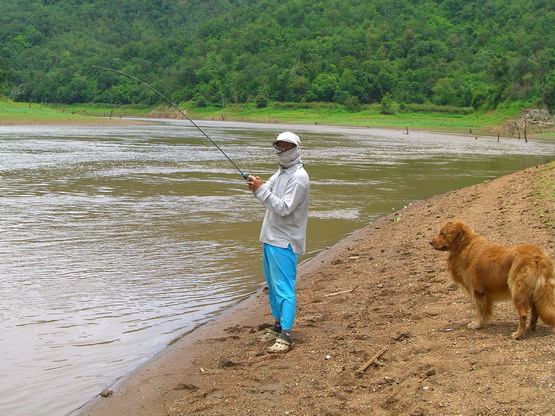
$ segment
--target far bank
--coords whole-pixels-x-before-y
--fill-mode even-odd
[[[343,105],[327,103],[274,103],[259,109],[254,103],[228,105],[224,108],[195,106],[191,103],[183,103],[179,106],[193,120],[204,120],[238,121],[277,124],[339,125],[348,126],[394,128],[408,132],[412,130],[426,130],[452,132],[481,135],[523,136],[528,135],[555,136],[553,117],[542,110],[531,110],[524,112],[518,107],[509,107],[487,112],[474,112],[469,109],[428,105],[413,105],[393,114],[382,114],[378,104],[362,106],[358,111],[349,111]],[[94,124],[131,122],[128,118],[184,118],[179,112],[170,106],[117,105],[103,104],[58,104],[18,103],[7,100],[0,100],[0,125],[53,124]]]

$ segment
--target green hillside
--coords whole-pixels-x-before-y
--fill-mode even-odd
[[[19,101],[70,103],[155,104],[161,100],[153,92],[118,74],[92,68],[96,65],[116,68],[145,80],[177,102],[193,101],[197,107],[250,102],[262,107],[269,102],[334,102],[356,111],[360,104],[382,103],[382,107],[423,103],[478,109],[494,109],[500,104],[517,103],[555,109],[555,14],[552,0],[160,0],[127,0],[123,2],[104,0],[0,0],[0,89],[6,97]]]

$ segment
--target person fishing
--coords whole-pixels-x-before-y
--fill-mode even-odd
[[[282,132],[273,143],[279,164],[279,170],[265,183],[258,177],[244,173],[214,140],[182,110],[166,96],[146,82],[132,75],[117,69],[93,65],[93,68],[114,72],[132,79],[153,91],[165,100],[195,127],[219,150],[248,183],[248,187],[267,209],[261,231],[260,240],[263,244],[263,269],[269,288],[269,297],[271,310],[275,320],[273,329],[264,334],[264,340],[275,342],[269,347],[268,352],[287,352],[293,347],[292,330],[296,309],[296,296],[295,292],[298,256],[305,252],[306,229],[308,218],[309,194],[309,177],[300,156],[301,141],[296,134],[289,132]]]
[[[299,255],[304,254],[306,246],[306,230],[308,218],[310,181],[301,158],[301,142],[299,137],[291,132],[282,132],[273,143],[279,166],[278,170],[264,183],[260,177],[249,175],[247,179],[248,186],[258,200],[267,208],[260,233],[260,240],[263,244],[263,270],[269,288],[268,293],[271,311],[274,319],[274,327],[259,338],[263,341],[270,341],[274,342],[267,350],[271,353],[285,353],[293,348],[292,330],[296,311],[296,292],[297,262]]]

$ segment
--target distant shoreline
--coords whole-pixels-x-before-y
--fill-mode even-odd
[[[93,126],[98,125],[111,126],[155,124],[165,119],[172,120],[172,118],[153,118],[148,121],[149,117],[135,117],[141,120],[134,119],[134,117],[124,118],[108,118],[98,117],[47,119],[28,118],[4,119],[0,116],[0,128],[11,126]],[[474,135],[477,137],[495,137],[497,134],[487,129],[473,129],[472,132],[451,128],[440,129],[434,128],[412,128],[408,131],[430,132],[438,134],[447,134]],[[383,129],[400,131],[404,133],[406,129],[393,126],[364,126],[348,124],[328,124],[322,123],[319,125],[326,126],[324,125],[352,128]],[[275,124],[257,120],[250,120],[231,117],[225,120],[211,119],[193,119],[196,120],[206,120],[224,123],[229,122],[237,122],[263,124]],[[551,138],[555,139],[555,133],[546,133],[542,134],[534,133],[530,133],[527,138]],[[297,125],[300,126],[305,125],[309,126],[314,125],[304,122],[284,122],[279,124]],[[500,137],[504,137],[515,138],[512,135],[500,135]]]
[[[114,118],[95,118],[91,117],[74,119],[75,118],[59,119],[46,119],[28,118],[6,119],[2,119],[0,116],[0,127],[5,126],[14,126],[37,125],[59,126],[60,125],[75,126],[84,125],[82,126],[91,125],[114,125],[137,124],[147,124],[149,121],[138,121],[126,119]]]
[[[330,106],[325,103],[311,103],[306,107],[290,109],[270,105],[264,108],[257,108],[252,104],[234,104],[224,108],[206,107],[201,108],[189,107],[190,103],[182,103],[183,109],[191,119],[200,120],[242,122],[267,124],[316,125],[339,126],[358,128],[376,128],[395,129],[408,133],[412,131],[428,131],[488,136],[517,137],[507,131],[503,125],[519,116],[516,110],[501,109],[496,111],[467,113],[443,112],[439,107],[435,110],[405,112],[389,115],[380,114],[379,106],[369,105],[357,112],[346,111],[342,106]],[[131,118],[152,119],[184,119],[183,115],[166,106],[150,107],[140,107],[132,105],[115,107],[105,104],[75,104],[58,107],[36,103],[30,104],[0,100],[0,126],[27,125],[65,125],[126,124],[146,123],[146,120],[136,121]],[[528,136],[555,136],[555,132],[548,129],[546,133],[533,133],[529,125]]]

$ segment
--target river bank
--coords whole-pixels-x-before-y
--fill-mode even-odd
[[[496,307],[493,322],[481,331],[466,330],[473,312],[465,294],[454,285],[446,269],[446,254],[434,251],[427,243],[445,220],[456,217],[464,220],[486,237],[504,244],[533,243],[555,254],[555,166],[553,162],[431,198],[378,220],[300,267],[298,315],[295,331],[296,346],[289,354],[278,356],[265,354],[266,345],[256,342],[262,323],[270,321],[265,292],[261,292],[215,320],[181,338],[147,364],[115,385],[111,397],[100,397],[81,411],[80,415],[274,415],[279,414],[302,415],[519,415],[526,414],[551,415],[555,392],[555,360],[553,356],[553,330],[542,324],[522,341],[513,341],[510,336],[516,325],[516,316],[509,302]]]
[[[327,103],[275,103],[263,108],[256,107],[253,103],[245,104],[229,104],[225,108],[207,107],[196,107],[190,103],[182,103],[182,107],[189,117],[196,120],[231,121],[273,124],[295,124],[348,126],[366,128],[382,128],[401,129],[405,132],[419,130],[449,132],[487,136],[500,135],[507,137],[514,137],[529,134],[553,135],[553,117],[546,113],[549,120],[539,119],[537,115],[530,115],[530,111],[541,112],[546,110],[522,110],[517,106],[501,107],[494,111],[478,111],[474,112],[467,108],[444,107],[427,104],[414,104],[395,114],[382,114],[378,104],[362,106],[358,112],[348,111],[343,105]],[[0,100],[0,125],[34,125],[38,124],[61,125],[82,124],[86,125],[103,124],[136,123],[129,118],[183,118],[182,114],[173,108],[167,106],[145,107],[139,105],[79,104],[65,105],[12,102],[8,100]]]

